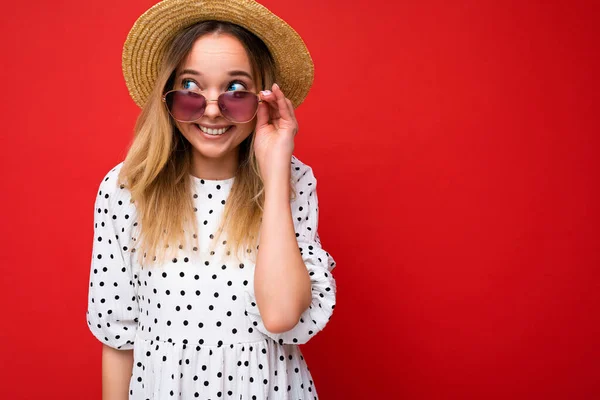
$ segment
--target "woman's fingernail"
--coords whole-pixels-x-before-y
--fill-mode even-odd
[[[274,88],[276,89],[280,89],[279,85],[276,83],[274,83]]]
[[[261,95],[262,93],[265,97],[266,96],[271,94],[271,91],[269,90],[263,90],[265,91],[261,91]]]

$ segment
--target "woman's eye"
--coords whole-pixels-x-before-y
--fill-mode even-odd
[[[229,91],[244,90],[247,88],[240,82],[231,82],[228,88],[226,89]]]
[[[183,80],[182,85],[184,90],[191,90],[198,89],[198,87],[194,81],[187,79],[185,80]]]

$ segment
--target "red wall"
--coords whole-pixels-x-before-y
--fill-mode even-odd
[[[267,0],[263,3],[290,22],[304,37],[316,63],[316,81],[308,99],[297,111],[300,126],[295,155],[312,166],[319,181],[321,239],[337,260],[338,304],[328,327],[303,348],[321,399],[600,399],[599,245],[599,89],[598,8],[593,1],[443,1],[306,0],[301,2]],[[92,237],[93,200],[102,174],[123,159],[138,109],[128,96],[121,74],[121,46],[135,18],[154,2],[149,0],[5,2],[0,15],[2,102],[0,241],[2,322],[1,327],[0,399],[100,399],[100,345],[87,330],[85,317]]]

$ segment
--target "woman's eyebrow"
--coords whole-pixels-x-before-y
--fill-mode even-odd
[[[251,80],[253,79],[251,75],[247,72],[242,70],[230,70],[232,71],[228,71],[228,75],[233,77],[234,76],[244,76],[250,79]],[[202,76],[202,75],[203,74],[198,71],[191,69],[183,69],[179,74],[179,76],[187,74],[191,75]]]
[[[231,70],[233,71],[229,71],[228,74],[233,77],[234,76],[244,76],[250,79],[251,80],[253,79],[251,75],[247,72],[242,70]]]

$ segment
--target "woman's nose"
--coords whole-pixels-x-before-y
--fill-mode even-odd
[[[213,118],[211,119],[217,118],[221,116],[220,110],[218,106],[218,102],[216,98],[212,99],[207,99],[207,102],[204,114],[207,118]]]

